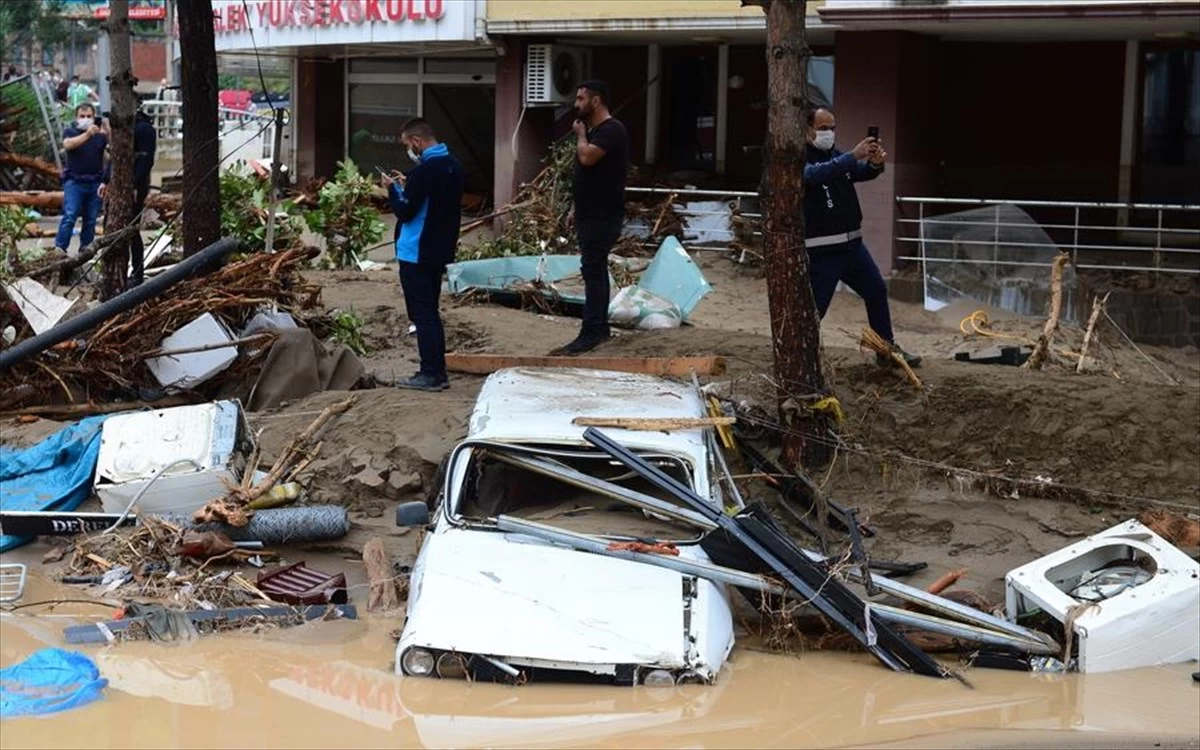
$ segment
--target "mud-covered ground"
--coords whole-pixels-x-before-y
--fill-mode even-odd
[[[959,323],[972,309],[953,309],[934,314],[904,303],[892,306],[899,341],[927,359],[919,373],[925,389],[918,392],[896,372],[877,369],[871,354],[857,350],[854,338],[866,323],[860,299],[841,292],[823,326],[827,375],[847,413],[834,462],[817,476],[828,492],[844,504],[861,508],[878,532],[872,543],[875,556],[929,562],[931,578],[948,568],[968,567],[967,585],[998,597],[1006,570],[1153,507],[1200,513],[1200,353],[1194,350],[1132,349],[1113,330],[1101,330],[1098,364],[1082,375],[1063,360],[1043,371],[953,362],[954,351],[982,351],[997,345],[993,339],[960,333]],[[464,433],[481,377],[454,375],[449,392],[427,394],[384,388],[361,392],[360,401],[330,432],[312,474],[312,500],[348,504],[366,529],[387,533],[395,502],[430,495],[437,463]],[[672,331],[623,332],[596,353],[621,356],[724,355],[730,370],[714,380],[725,393],[773,408],[765,283],[755,270],[740,268],[722,256],[700,259],[715,292],[697,308],[692,325]],[[384,382],[410,374],[416,367],[415,337],[411,336],[393,271],[314,273],[327,307],[353,308],[364,317],[369,369]],[[448,349],[473,353],[544,354],[573,337],[578,321],[496,306],[445,303]],[[253,418],[268,457],[340,394],[321,394]],[[1036,335],[1043,321],[1017,318],[992,310],[993,329],[1011,335]],[[1062,348],[1077,347],[1083,332],[1067,327],[1056,341]],[[746,493],[770,499],[771,493],[760,482],[745,481]],[[407,536],[394,538],[397,551],[409,554]]]

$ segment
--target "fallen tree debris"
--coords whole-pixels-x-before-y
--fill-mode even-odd
[[[1048,316],[1042,332],[1038,338],[1032,354],[1023,366],[1024,369],[1040,370],[1050,355],[1050,348],[1053,337],[1058,329],[1061,315],[1063,292],[1063,275],[1065,266],[1069,260],[1069,255],[1061,252],[1054,260],[1051,273],[1051,298]]]
[[[1088,349],[1095,332],[1098,321],[1101,315],[1105,310],[1111,291],[1105,294],[1102,299],[1098,296],[1094,297],[1092,310],[1089,317],[1079,355],[1079,360],[1076,366],[1076,372],[1080,373],[1084,372]]]
[[[194,513],[193,520],[197,523],[224,523],[236,527],[245,527],[255,511],[249,505],[267,493],[280,482],[288,483],[311,461],[319,447],[315,439],[329,421],[349,410],[357,401],[357,396],[352,396],[342,401],[325,408],[315,420],[282,451],[265,478],[253,485],[232,487],[226,495],[211,501]],[[254,467],[249,465],[247,473],[252,472]]]
[[[387,553],[382,538],[372,537],[364,546],[362,555],[369,586],[368,611],[388,611],[396,609],[400,606],[400,595],[390,557]]]

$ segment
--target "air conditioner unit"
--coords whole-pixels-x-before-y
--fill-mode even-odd
[[[547,44],[531,44],[527,49],[525,76],[525,106],[541,106],[572,103],[579,84],[585,79],[589,56],[584,49]]]

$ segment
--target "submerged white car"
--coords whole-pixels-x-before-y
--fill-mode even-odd
[[[412,571],[406,624],[396,650],[396,672],[408,676],[536,681],[576,681],[658,685],[712,682],[735,643],[727,586],[678,571],[608,555],[609,546],[634,541],[668,553],[673,544],[679,561],[709,562],[698,543],[706,528],[702,519],[585,441],[576,417],[692,418],[705,416],[704,401],[694,388],[654,377],[588,370],[513,369],[496,372],[484,383],[471,418],[468,438],[448,457],[443,488],[433,509],[432,523]],[[612,429],[605,433],[722,509],[726,502],[714,480],[712,436],[700,430],[649,432]],[[562,535],[599,549],[583,551],[561,541]]]

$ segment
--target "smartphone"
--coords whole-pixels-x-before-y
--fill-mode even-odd
[[[867,132],[867,137],[877,139],[879,138],[879,126],[869,126]]]

